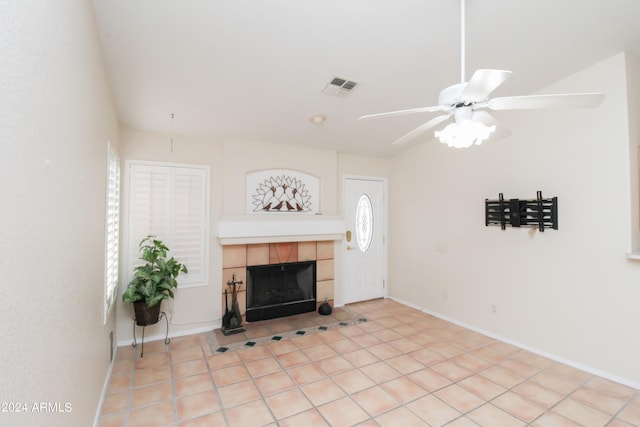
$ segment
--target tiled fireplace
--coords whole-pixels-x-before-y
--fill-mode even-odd
[[[223,245],[223,277],[221,301],[223,314],[225,310],[225,300],[224,291],[229,288],[226,284],[231,281],[234,274],[236,279],[243,282],[238,297],[239,307],[245,322],[246,300],[247,266],[255,266],[294,263],[305,261],[316,261],[316,309],[325,299],[333,306],[334,292],[334,240],[329,240],[310,241],[265,243]],[[229,304],[231,300],[229,296]]]

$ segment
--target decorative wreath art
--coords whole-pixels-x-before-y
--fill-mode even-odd
[[[247,209],[248,213],[267,213],[271,212],[282,213],[317,213],[316,205],[318,184],[317,178],[297,171],[277,170],[267,170],[254,172],[247,174],[247,192],[248,198]]]

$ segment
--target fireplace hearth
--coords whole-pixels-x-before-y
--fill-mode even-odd
[[[277,264],[247,266],[246,315],[247,322],[264,320],[316,311],[316,261],[304,261],[302,262],[292,262]]]

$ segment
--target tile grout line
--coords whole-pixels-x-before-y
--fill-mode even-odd
[[[458,380],[455,380],[445,386],[441,387],[432,391],[426,390],[427,394],[426,396],[430,395],[437,399],[450,408],[451,406],[449,403],[443,400],[438,396],[434,393],[451,386],[452,385],[457,385],[464,380],[478,374],[483,371],[497,365],[499,363],[489,361],[481,359],[488,363],[492,363],[492,365],[487,367],[480,371],[474,371],[465,367],[461,365],[455,361],[453,359],[461,355],[466,354],[472,355],[471,351],[479,348],[488,346],[490,343],[469,349],[465,349],[458,347],[454,344],[447,341],[448,344],[458,348],[463,352],[454,356],[448,357],[436,351],[435,352],[446,359],[435,364],[442,363],[449,361],[462,368],[471,372],[471,375],[464,376]],[[484,401],[484,403],[466,412],[461,412],[456,408],[453,407],[451,408],[460,414],[460,416],[450,421],[451,422],[455,420],[460,418],[465,417],[470,413],[485,405],[491,402],[486,399],[479,396],[463,387],[462,388],[475,396]],[[420,399],[426,397],[422,396],[413,400],[409,402],[398,402],[400,407],[404,407],[419,418],[421,417],[409,408],[407,408],[407,405]],[[515,385],[510,388],[507,388],[501,385],[496,383],[490,379],[487,378],[487,380],[501,387],[505,388],[505,391],[496,396],[494,396],[491,400],[495,399],[509,392]],[[407,378],[419,387],[424,390],[424,388],[415,382],[409,375],[402,373],[398,371],[402,376]],[[378,357],[386,366],[397,371],[394,367],[389,365],[387,362],[388,359],[381,359]],[[378,415],[380,416],[393,411],[399,407],[394,407]],[[395,340],[385,341],[381,339],[382,342],[388,344],[388,345]],[[498,407],[498,409],[512,416],[514,416],[503,409]],[[510,355],[505,354],[505,356],[509,356],[505,360],[513,359],[514,358]],[[374,336],[378,338],[374,332],[365,332]],[[402,352],[401,355],[408,355],[408,352]],[[516,384],[520,384],[528,378],[525,378],[520,382]],[[433,369],[429,366],[426,366],[422,365],[426,368]],[[381,384],[377,384],[377,382],[375,386],[383,386]],[[444,377],[450,380],[452,378]],[[389,329],[387,326],[385,329]],[[508,367],[503,369],[509,369]],[[407,322],[403,324],[408,324]],[[404,337],[410,339],[412,338]],[[401,337],[397,339],[402,339]],[[514,417],[517,419],[519,417]],[[402,350],[396,349],[400,351]],[[384,382],[386,383],[390,381]],[[391,396],[395,398],[395,396]]]
[[[176,379],[174,374],[173,361],[173,349],[171,346],[171,339],[167,345],[168,349],[168,361],[169,365],[171,386],[172,390],[174,417],[174,422],[177,427],[179,420],[178,403],[178,399],[176,387]]]
[[[211,353],[211,350],[208,345],[208,341],[204,343],[200,342],[199,343],[204,354],[204,359],[207,367],[207,371],[210,380],[212,384],[213,391],[215,392],[217,402],[222,416],[226,426],[230,426],[230,424],[223,404],[221,395],[217,384],[213,375],[213,371],[212,367],[209,363],[209,358],[214,356],[207,356],[207,352],[202,348],[205,344]]]
[[[636,398],[640,398],[640,392],[635,391],[633,394],[623,406],[613,415],[611,420],[607,423],[607,426],[612,423],[615,419],[617,419],[620,414],[625,411],[628,407],[633,406],[633,402]],[[622,419],[622,420],[626,422],[626,420]]]
[[[350,393],[343,389],[340,385],[336,383],[334,379],[334,375],[327,375],[328,378],[331,382],[333,384],[346,394],[345,395],[345,396],[358,407],[363,410],[365,414],[369,416],[367,419],[360,422],[357,424],[361,424],[370,420],[375,422],[375,417],[372,415],[352,398],[352,393]],[[350,362],[348,361],[354,368],[353,370],[358,370],[356,371],[360,372],[360,367],[357,367]],[[324,419],[325,419],[328,425],[331,425],[330,421],[326,419],[322,413],[320,413],[323,418]],[[327,402],[325,402],[324,405],[342,399],[340,398]],[[364,347],[360,346],[361,349],[368,352],[370,354],[372,354]],[[374,387],[377,384],[373,384],[375,385],[368,388],[367,389]],[[363,315],[359,320],[363,319],[364,317]],[[360,323],[356,323],[355,325],[362,323],[361,321]],[[338,355],[342,356],[342,355],[336,352]],[[367,374],[363,373],[362,374],[366,376],[366,375]],[[364,389],[360,391],[364,391],[366,389]],[[358,345],[360,344],[355,343]],[[367,333],[366,330],[365,333]],[[369,378],[368,375],[367,378]]]
[[[540,418],[549,412],[555,407],[568,398],[579,389],[584,386],[592,379],[591,375],[580,383],[571,391],[567,393],[562,393],[564,397],[551,407],[547,408],[537,417],[530,421],[527,421],[492,403],[495,400],[509,392],[514,393],[525,400],[537,405],[542,406],[537,403],[514,391],[513,389],[536,376],[542,372],[548,371],[550,366],[554,366],[552,364],[544,368],[527,363],[514,357],[518,353],[510,354],[503,353],[507,358],[499,362],[495,362],[484,359],[487,362],[492,363],[492,365],[479,371],[474,371],[470,370],[473,374],[455,381],[452,384],[457,384],[474,375],[478,375],[492,367],[500,365],[506,360],[511,360],[529,365],[537,369],[536,372],[526,377],[522,377],[523,379],[517,383],[509,387],[505,387],[495,382],[489,378],[483,377],[485,378],[493,383],[505,388],[505,391],[488,400],[479,396],[485,403],[461,415],[466,417],[470,413],[487,404],[491,404],[501,411],[520,420],[526,424],[529,424]],[[468,354],[475,357],[471,352],[476,349],[490,345],[490,342],[489,344],[471,349],[460,349],[464,352],[460,354]],[[450,361],[458,366],[468,369],[454,360],[458,355],[445,359],[446,361]],[[501,367],[510,371],[520,376],[520,373],[508,367],[502,366]],[[456,345],[448,340],[444,340],[449,344],[457,347]],[[437,395],[434,396],[449,406],[451,406],[446,402],[442,401]],[[587,406],[600,412],[600,410],[589,405]],[[554,391],[544,386],[540,384],[540,386],[548,390]],[[452,385],[450,384],[441,388],[441,390]],[[613,421],[615,419],[615,415],[614,415],[609,422]],[[439,353],[443,358],[448,356]],[[553,373],[562,377],[565,377],[558,373]],[[607,416],[611,416],[610,414],[606,414]],[[493,342],[498,342],[494,340]]]
[[[132,368],[131,377],[131,381],[130,386],[128,391],[127,408],[125,418],[125,426],[129,426],[130,422],[130,418],[132,405],[133,401],[133,392],[135,384],[135,377],[137,369],[136,368],[136,357],[133,357],[131,361],[131,370]],[[135,356],[135,351],[133,353]]]

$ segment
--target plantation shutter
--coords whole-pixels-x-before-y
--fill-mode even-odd
[[[188,266],[189,272],[184,278],[183,283],[187,284],[204,283],[205,279],[204,273],[206,260],[203,256],[206,252],[206,209],[206,176],[203,169],[175,168],[173,178],[173,208],[172,212],[173,238],[170,246],[176,259]]]
[[[207,213],[208,167],[167,165],[143,163],[129,163],[129,253],[130,262],[128,273],[131,279],[134,267],[140,264],[138,246],[141,240],[148,235],[153,235],[164,242],[170,249],[170,256],[175,257],[177,261],[187,266],[189,273],[178,277],[179,286],[193,286],[206,284],[207,238],[208,234]]]
[[[119,158],[110,143],[108,144],[107,167],[106,216],[105,249],[105,314],[104,318],[105,322],[115,299],[118,280],[119,254],[119,222],[120,200],[120,169]]]

